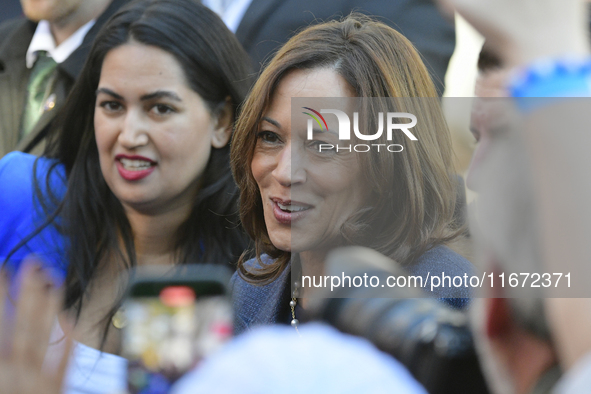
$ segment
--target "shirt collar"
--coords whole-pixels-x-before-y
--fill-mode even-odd
[[[218,14],[228,28],[230,30],[235,33],[248,8],[252,2],[252,0],[202,0],[202,4],[203,4]]]
[[[38,24],[27,51],[26,56],[26,62],[27,68],[32,68],[38,56],[38,51],[46,51],[50,57],[52,57],[55,62],[59,64],[66,60],[82,43],[87,33],[95,23],[95,19],[90,21],[78,29],[77,31],[56,47],[55,42],[50,30],[50,26],[48,21],[42,19]]]

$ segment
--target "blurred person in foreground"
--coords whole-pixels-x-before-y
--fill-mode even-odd
[[[65,101],[68,94],[81,71],[95,37],[102,26],[127,0],[20,0],[25,17],[6,21],[0,24],[0,158],[10,151],[17,150],[39,154],[43,151],[43,141],[48,130],[47,127]]]
[[[267,394],[315,393],[332,394],[428,394],[400,363],[374,348],[368,341],[343,334],[328,326],[314,324],[302,328],[300,337],[291,327],[265,327],[240,337],[230,343],[218,353],[207,359],[195,370],[190,372],[173,386],[170,392],[174,394]],[[28,264],[22,271],[21,291],[13,314],[4,313],[8,284],[4,277],[0,277],[0,341],[15,345],[3,347],[0,353],[0,394],[63,394],[62,387],[73,343],[69,329],[65,328],[68,334],[60,340],[65,350],[55,361],[55,365],[43,365],[55,313],[59,311],[63,293],[47,285],[48,278],[34,264]],[[119,394],[125,391],[113,391],[108,394]],[[232,378],[228,380],[228,371],[232,371]]]
[[[590,59],[586,31],[586,12],[582,1],[517,1],[452,0],[441,2],[455,7],[486,39],[491,51],[498,54],[502,65],[514,73],[515,79],[496,85],[514,97],[512,101],[491,101],[480,108],[487,122],[498,122],[488,126],[486,150],[479,146],[473,161],[470,185],[479,191],[478,210],[478,230],[485,271],[494,273],[571,272],[588,285],[590,277],[585,263],[591,253],[588,240],[591,236],[591,211],[588,204],[591,188],[587,172],[591,164],[586,149],[591,141],[587,126],[591,120],[587,100],[574,100],[567,97],[589,97]],[[476,301],[472,308],[481,356],[491,386],[497,393],[583,393],[589,391],[591,362],[588,355],[591,349],[591,304],[589,299],[565,298],[544,298],[548,290],[536,288],[534,293],[517,298],[518,290],[497,284],[484,290],[484,299]],[[516,111],[523,122],[512,123],[511,111]],[[553,100],[531,99],[527,97],[562,97]],[[474,172],[474,162],[477,158],[478,172]],[[566,374],[560,378],[560,369]]]
[[[510,70],[502,66],[501,62],[497,55],[491,51],[488,45],[484,43],[478,58],[478,72],[475,83],[474,94],[476,98],[472,102],[470,125],[470,131],[476,141],[471,161],[466,174],[466,186],[477,193],[482,162],[486,160],[490,144],[491,134],[500,123],[496,117],[502,115],[503,99],[509,97],[506,87],[509,76]]]
[[[532,222],[532,205],[535,200],[531,183],[531,176],[521,153],[525,148],[522,139],[509,129],[507,113],[510,109],[507,86],[511,70],[503,67],[500,58],[485,44],[481,51],[478,62],[478,72],[469,128],[477,141],[467,175],[467,185],[470,189],[484,193],[485,215],[472,215],[471,229],[478,240],[478,231],[485,231],[500,220],[504,224],[488,235],[489,241],[499,247],[497,253],[490,251],[488,257],[498,273],[515,272],[515,268],[505,266],[505,262],[520,260],[520,266],[534,270],[541,257],[537,240],[537,224]],[[490,327],[479,327],[476,332],[485,332],[489,337],[490,347],[483,345],[484,341],[478,342],[484,353],[498,352],[508,367],[505,372],[484,361],[492,377],[488,380],[502,393],[544,393],[551,389],[559,378],[561,373],[556,352],[553,347],[541,300],[530,302],[519,299],[501,298],[511,294],[490,288],[490,299],[474,301],[473,311],[478,316],[485,308],[490,314]],[[471,207],[472,213],[481,207],[478,197]],[[497,232],[516,235],[512,237],[497,236]],[[498,256],[507,250],[512,251],[510,255]],[[482,316],[475,320],[482,324]]]
[[[274,394],[278,393],[285,394],[311,393],[324,394],[427,394],[424,388],[417,382],[403,365],[388,355],[379,351],[368,340],[341,333],[332,327],[318,323],[302,325],[298,334],[292,327],[280,325],[260,327],[235,339],[192,372],[189,373],[176,384],[170,394]],[[232,371],[232,378],[228,379],[228,371]]]
[[[5,275],[0,276],[0,394],[33,394],[38,393],[57,394],[62,392],[62,386],[72,345],[71,335],[66,335],[59,341],[64,347],[64,351],[54,364],[43,367],[51,331],[55,323],[55,316],[61,308],[63,300],[63,293],[49,284],[49,279],[35,262],[29,261],[24,264],[20,279],[20,290],[13,310],[8,292],[9,284]],[[64,324],[64,331],[69,333],[69,324]]]

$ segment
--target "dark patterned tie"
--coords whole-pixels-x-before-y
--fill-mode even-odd
[[[47,55],[47,51],[39,51],[37,59],[32,69],[28,85],[27,97],[27,101],[22,120],[21,134],[21,138],[30,133],[41,116],[46,109],[53,109],[52,103],[48,103],[48,108],[45,108],[45,102],[48,101],[52,85],[54,71],[57,65],[55,61]]]

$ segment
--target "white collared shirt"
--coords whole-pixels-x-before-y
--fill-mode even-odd
[[[231,32],[235,33],[243,17],[251,3],[253,0],[202,0],[202,4],[203,4],[218,14]]]
[[[78,29],[77,31],[56,47],[54,38],[50,30],[50,26],[48,21],[42,19],[38,24],[26,54],[26,64],[28,69],[32,68],[37,58],[37,51],[46,51],[51,58],[58,64],[66,60],[82,43],[84,38],[95,22],[95,20],[90,21]]]

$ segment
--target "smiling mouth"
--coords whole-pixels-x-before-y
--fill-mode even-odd
[[[306,204],[292,201],[288,200],[283,200],[272,198],[271,200],[273,204],[273,214],[275,218],[279,223],[287,225],[291,225],[294,221],[298,221],[307,215],[307,211],[311,210],[313,206]]]
[[[122,165],[125,170],[132,171],[140,171],[148,169],[153,166],[155,165],[155,163],[150,161],[133,159],[121,158],[119,158],[119,161]]]
[[[277,204],[280,209],[285,212],[299,212],[304,211],[310,209],[310,206],[304,205],[300,205],[289,202],[290,203],[282,203],[278,201],[276,201]]]
[[[115,158],[117,169],[122,178],[128,181],[137,181],[150,175],[156,167],[157,163],[148,158],[141,156],[133,156],[117,155]]]

